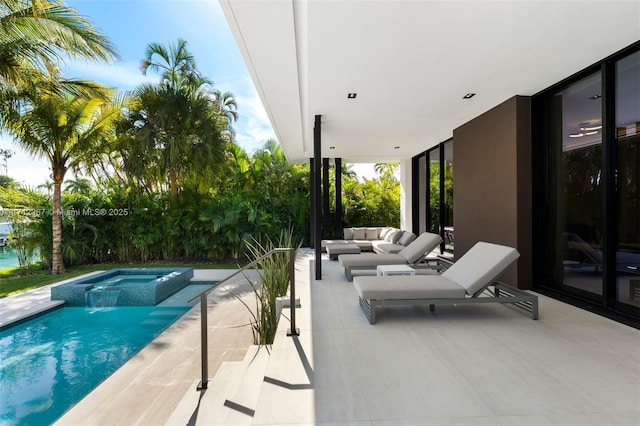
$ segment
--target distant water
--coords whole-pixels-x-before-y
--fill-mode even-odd
[[[0,250],[0,270],[15,267],[20,266],[16,252],[13,248],[2,247]]]

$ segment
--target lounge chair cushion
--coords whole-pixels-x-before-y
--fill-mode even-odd
[[[424,232],[417,238],[397,254],[405,259],[407,263],[412,264],[418,261],[427,254],[427,249],[429,248],[436,247],[442,240],[439,235],[426,232]]]
[[[352,240],[354,239],[354,235],[353,228],[344,228],[343,232],[344,236],[344,240]]]
[[[444,277],[466,289],[467,294],[472,295],[484,287],[491,281],[497,279],[503,270],[519,257],[519,253],[515,248],[494,244],[482,242],[478,242],[466,253],[450,267],[442,273],[442,277]]]
[[[373,299],[377,300],[396,299],[426,299],[449,298],[465,298],[465,289],[445,278],[439,275],[419,276],[396,276],[384,277],[362,276],[354,277],[354,285],[361,298],[369,300]]]
[[[416,235],[414,233],[407,231],[405,231],[398,241],[397,244],[402,244],[400,245],[406,246],[414,240],[416,239]]]
[[[343,254],[338,257],[341,266],[348,267],[355,267],[372,266],[375,268],[376,265],[385,265],[406,264],[407,260],[397,254],[385,254],[364,253],[360,254]]]

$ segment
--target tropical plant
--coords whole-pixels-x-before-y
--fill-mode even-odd
[[[18,84],[28,82],[31,75],[24,70],[47,70],[47,74],[57,66],[61,58],[73,56],[99,61],[110,61],[117,58],[117,49],[86,18],[78,14],[76,10],[69,7],[61,0],[3,0],[0,4],[0,86]]]
[[[378,163],[375,168],[379,175],[376,179],[365,179],[362,183],[354,176],[343,174],[343,196],[344,226],[371,226],[372,224],[388,226],[399,227],[400,221],[400,185],[395,175],[397,164]],[[331,197],[332,201],[336,197]]]
[[[245,242],[250,252],[250,256],[257,264],[259,283],[255,283],[250,277],[244,276],[250,284],[255,296],[255,311],[246,305],[250,313],[253,337],[253,343],[257,345],[269,345],[273,343],[278,323],[276,304],[276,299],[287,294],[291,278],[289,264],[296,258],[301,242],[295,240],[293,229],[283,229],[276,241],[267,238],[262,242],[256,239]],[[267,256],[265,256],[277,248],[292,248],[294,252],[274,252]]]
[[[126,114],[118,124],[119,144],[118,155],[121,167],[132,182],[142,184],[149,192],[168,188],[174,202],[178,199],[179,191],[192,183],[205,191],[221,173],[226,151],[226,141],[223,135],[227,125],[207,80],[198,73],[193,55],[188,51],[186,41],[180,39],[175,43],[171,43],[168,48],[158,43],[148,44],[141,67],[143,73],[152,70],[159,72],[161,79],[158,84],[145,84],[138,87],[134,92]]]
[[[231,143],[234,139],[236,134],[232,124],[238,120],[237,104],[233,94],[229,91],[222,92],[215,89],[213,93],[215,102],[218,107],[218,111],[225,121],[226,123],[223,133]]]
[[[226,151],[226,143],[223,138],[220,118],[211,101],[205,94],[197,91],[192,92],[168,85],[142,85],[134,92],[133,101],[129,104],[127,113],[117,125],[118,137],[118,153],[123,169],[132,180],[139,182],[150,191],[168,188],[174,201],[177,200],[180,190],[189,182],[196,182],[207,188],[220,174]]]
[[[22,113],[20,120],[10,123],[9,131],[20,145],[32,156],[44,158],[49,161],[53,179],[52,250],[52,274],[64,273],[64,266],[61,249],[62,233],[61,187],[68,169],[78,170],[84,165],[90,167],[96,158],[104,153],[112,129],[111,123],[121,112],[121,101],[108,102],[98,98],[88,99],[68,95],[42,94],[29,99],[29,108]]]
[[[201,75],[197,68],[194,55],[188,50],[186,40],[179,38],[175,43],[171,43],[167,46],[157,43],[149,43],[145,50],[145,56],[141,63],[140,69],[145,76],[148,70],[154,71],[160,74],[161,78],[160,84],[176,88],[180,87],[190,91],[197,91],[201,86],[209,81]]]

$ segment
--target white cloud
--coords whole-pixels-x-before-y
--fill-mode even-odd
[[[7,159],[7,174],[19,183],[26,186],[33,187],[43,184],[48,180],[51,180],[50,175],[51,173],[47,161],[42,159],[35,159],[29,155],[16,144],[10,136],[0,134],[0,148],[13,151],[12,157]],[[5,174],[4,162],[0,161],[1,165],[0,170],[0,174]]]
[[[239,120],[234,126],[237,132],[236,139],[236,143],[249,153],[261,148],[268,139],[276,139],[276,136],[272,128],[265,110],[259,97],[251,85],[250,90],[251,94],[244,96],[236,96],[236,101],[238,105]]]
[[[147,75],[143,75],[139,68],[139,63],[128,62],[124,63],[111,65],[105,64],[86,62],[71,62],[65,69],[65,76],[70,77],[87,79],[99,82],[104,85],[122,90],[130,90],[143,83],[157,83],[159,79],[158,75],[151,74]]]

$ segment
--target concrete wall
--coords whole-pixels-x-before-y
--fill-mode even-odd
[[[525,289],[531,288],[532,273],[531,150],[531,108],[530,97],[515,96],[453,131],[454,169],[454,201],[455,257],[458,258],[468,251],[477,241],[485,241],[517,247],[521,255],[516,265],[512,265],[500,279],[509,284]]]

